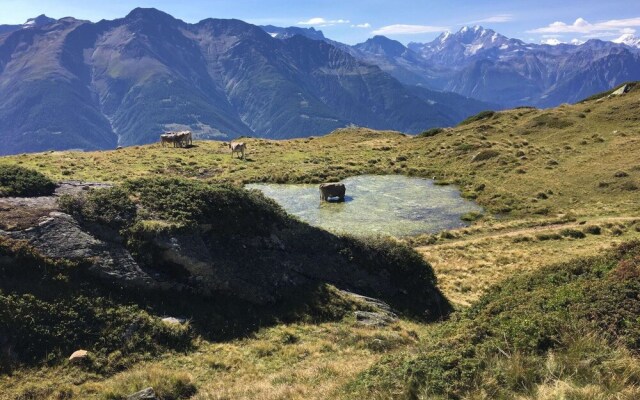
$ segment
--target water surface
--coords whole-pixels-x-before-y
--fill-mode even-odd
[[[468,212],[483,210],[478,205],[461,197],[458,189],[453,186],[435,186],[431,180],[397,175],[363,175],[342,180],[346,187],[346,198],[344,203],[333,203],[321,202],[317,184],[248,184],[247,189],[257,189],[277,202],[290,213],[311,224],[333,232],[360,235],[388,235],[400,237],[428,233],[433,233],[466,225],[459,217]]]

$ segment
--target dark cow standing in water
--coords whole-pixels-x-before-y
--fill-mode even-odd
[[[320,192],[320,199],[323,201],[329,201],[329,198],[333,198],[337,197],[339,202],[345,202],[345,197],[346,189],[344,184],[340,183],[324,183],[319,186]]]

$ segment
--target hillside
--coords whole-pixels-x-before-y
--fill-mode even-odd
[[[425,137],[359,128],[341,129],[327,136],[281,141],[246,138],[249,163],[231,158],[223,142],[198,141],[195,147],[182,149],[164,148],[157,144],[104,152],[53,152],[0,158],[0,164],[15,163],[43,172],[58,180],[76,180],[118,182],[129,178],[169,174],[219,182],[321,182],[364,173],[396,173],[435,178],[440,182],[460,185],[466,196],[474,199],[493,213],[499,213],[507,218],[545,216],[570,213],[577,215],[601,215],[638,212],[637,196],[640,176],[637,162],[640,145],[637,114],[640,107],[640,92],[634,90],[624,95],[602,98],[546,110],[523,108],[485,114],[483,118],[450,129],[429,131]],[[588,166],[599,165],[595,170]]]
[[[9,237],[2,242],[0,293],[0,317],[27,323],[0,324],[15,329],[0,336],[33,342],[26,357],[9,363],[12,375],[0,375],[0,391],[12,398],[120,398],[151,385],[165,398],[219,399],[396,398],[594,398],[637,397],[638,252],[640,209],[637,201],[640,184],[640,89],[633,83],[626,94],[609,96],[613,90],[575,104],[544,110],[527,108],[481,113],[453,128],[428,130],[417,136],[359,128],[340,129],[326,136],[279,141],[244,137],[248,146],[246,160],[231,157],[224,142],[196,140],[190,148],[164,148],[157,144],[94,152],[51,152],[0,157],[0,194],[52,192],[47,177],[64,183],[56,189],[60,201],[0,197],[0,236]],[[465,197],[476,200],[486,210],[469,227],[398,240],[349,238],[330,234],[291,218],[271,200],[237,186],[248,182],[317,183],[354,175],[390,173],[435,178],[438,184],[458,184]],[[74,262],[71,249],[51,244],[51,223],[91,236],[92,265]],[[132,259],[126,274],[114,281],[113,264],[123,253],[104,254],[102,244],[107,242]],[[80,344],[96,354],[87,365],[63,361]],[[23,186],[6,177],[15,165],[44,174],[21,172]],[[190,319],[186,325],[168,326],[160,322],[164,315]],[[138,326],[125,347],[116,340],[134,323]],[[74,336],[51,334],[70,330],[79,315]],[[3,341],[0,349],[19,349]],[[352,295],[354,291],[380,300]],[[52,322],[50,314],[65,316]]]
[[[200,139],[231,138],[244,135],[278,139],[323,134],[350,124],[414,132],[433,126],[452,125],[486,107],[483,103],[452,94],[437,101],[429,101],[413,94],[401,83],[376,66],[364,63],[330,44],[297,35],[281,40],[273,37],[257,26],[238,20],[209,18],[194,24],[188,24],[158,10],[138,8],[121,19],[93,23],[68,17],[57,21],[44,18],[39,22],[0,34],[0,121],[3,127],[0,155],[49,150],[96,150],[154,142],[163,131],[189,129]],[[452,111],[463,105],[465,112]]]

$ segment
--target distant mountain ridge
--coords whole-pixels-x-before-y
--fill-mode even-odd
[[[551,107],[567,102],[574,102],[627,81],[640,80],[640,40],[628,34],[610,42],[593,39],[581,44],[559,44],[555,46],[526,43],[517,39],[508,38],[492,30],[477,26],[464,26],[456,33],[444,32],[430,43],[409,43],[407,47],[401,43],[382,36],[376,36],[352,47],[341,43],[341,48],[362,61],[376,65],[407,85],[417,85],[432,89],[455,93],[489,102],[497,103],[505,108],[523,105],[542,107]]]
[[[138,8],[122,19],[93,23],[66,17],[56,21],[42,17],[25,26],[15,27],[0,35],[0,136],[0,154],[57,149],[102,149],[153,142],[163,130],[190,129],[200,138],[230,138],[245,135],[273,138],[301,137],[326,133],[349,124],[415,133],[430,127],[453,125],[466,116],[488,107],[485,103],[454,94],[443,96],[437,92],[416,93],[376,66],[359,60],[335,45],[284,31],[274,32],[279,39],[258,27],[239,20],[207,19],[195,24],[186,23],[158,10]]]

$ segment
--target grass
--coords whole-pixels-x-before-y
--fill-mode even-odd
[[[353,381],[346,391],[349,398],[405,398],[414,399],[539,397],[540,392],[548,396],[554,385],[564,385],[568,391],[584,394],[575,398],[590,398],[589,394],[605,399],[623,392],[628,399],[640,395],[640,361],[633,354],[639,349],[637,317],[640,312],[640,285],[637,279],[640,273],[640,242],[625,243],[602,257],[581,258],[510,278],[495,286],[470,308],[451,321],[441,324],[414,354],[401,354],[383,359]]]
[[[115,151],[91,152],[56,152],[20,155],[0,158],[0,165],[18,165],[39,171],[56,180],[73,179],[95,181],[118,182],[137,177],[180,176],[208,181],[235,183],[263,182],[290,183],[318,183],[363,174],[401,174],[425,177],[459,185],[464,193],[476,193],[475,200],[492,213],[499,213],[508,218],[541,217],[570,212],[582,216],[638,214],[640,207],[635,199],[640,185],[640,170],[636,161],[640,156],[640,133],[637,120],[640,92],[632,91],[627,95],[548,110],[520,109],[497,112],[488,120],[477,121],[425,138],[415,138],[395,132],[374,131],[361,128],[345,128],[323,137],[280,141],[247,138],[248,152],[246,161],[233,159],[223,142],[198,141],[195,147],[182,149],[162,148],[159,144],[130,147]],[[618,171],[625,171],[629,176],[615,177]],[[546,199],[538,198],[538,193],[550,193]],[[478,153],[492,156],[474,158]],[[474,190],[484,184],[484,191]],[[588,110],[586,119],[579,117]],[[595,164],[601,166],[596,169],[588,167]],[[559,125],[552,121],[565,121]]]

